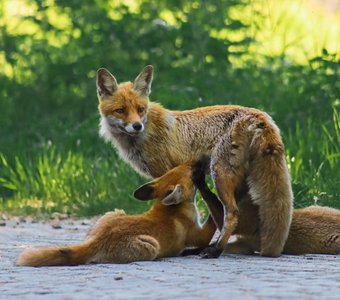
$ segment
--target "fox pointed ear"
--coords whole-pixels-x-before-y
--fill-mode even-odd
[[[151,85],[153,78],[153,66],[151,65],[147,65],[136,78],[134,82],[134,88],[140,95],[144,96],[148,96],[151,92]]]
[[[137,189],[133,194],[136,199],[144,201],[152,199],[154,199],[154,195],[155,189],[152,182],[151,183],[147,183]]]
[[[175,189],[171,191],[170,192],[162,201],[162,204],[167,206],[170,205],[175,205],[180,203],[182,199],[182,189],[180,185],[176,185]]]
[[[104,68],[100,68],[99,70],[98,68],[96,82],[98,95],[99,97],[112,96],[117,89],[119,87],[115,78],[108,70]]]

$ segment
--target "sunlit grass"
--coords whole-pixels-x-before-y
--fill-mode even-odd
[[[44,214],[56,211],[81,215],[95,215],[117,207],[125,209],[131,212],[136,212],[146,209],[146,204],[133,199],[132,194],[141,182],[140,177],[123,162],[113,157],[104,159],[100,158],[86,158],[80,153],[69,152],[64,154],[58,153],[54,147],[45,149],[37,155],[35,159],[15,156],[14,161],[11,166],[4,155],[0,155],[1,174],[0,185],[8,190],[12,191],[11,196],[2,202],[1,210],[8,210],[20,213],[40,213]]]

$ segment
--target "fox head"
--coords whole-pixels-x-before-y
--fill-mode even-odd
[[[119,84],[113,75],[106,68],[100,68],[97,72],[97,78],[96,82],[97,86],[97,93],[99,101],[99,109],[102,119],[101,121],[103,126],[111,132],[120,132],[132,136],[136,136],[143,132],[146,124],[149,100],[148,97],[151,91],[151,85],[153,77],[153,67],[149,64],[140,73],[133,82],[127,82]]]
[[[189,164],[184,164],[176,167],[167,172],[166,174],[150,182],[145,184],[137,189],[134,193],[134,197],[140,200],[148,200],[155,199],[160,200],[163,205],[174,205],[179,204],[183,202],[193,202],[195,197],[196,192],[196,188],[193,182],[192,175],[192,166]]]

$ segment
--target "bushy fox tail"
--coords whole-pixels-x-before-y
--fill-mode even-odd
[[[94,248],[91,244],[91,241],[86,241],[79,244],[67,246],[60,246],[41,248],[33,248],[24,250],[19,256],[16,264],[19,266],[31,266],[35,267],[46,266],[64,266],[85,264],[94,256],[95,252]]]
[[[257,116],[257,118],[249,118],[248,132],[250,133],[250,165],[248,177],[249,192],[254,203],[259,205],[259,209],[261,240],[261,255],[268,256],[278,256],[282,251],[289,232],[292,217],[293,201],[293,197],[289,173],[285,159],[284,148],[280,135],[279,130],[269,116]]]

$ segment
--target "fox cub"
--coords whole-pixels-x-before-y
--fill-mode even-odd
[[[137,215],[127,215],[122,211],[110,212],[101,217],[89,232],[86,240],[80,244],[43,248],[26,249],[18,258],[17,265],[22,266],[76,265],[90,263],[126,263],[143,260],[152,260],[163,257],[176,256],[187,247],[206,247],[209,243],[216,230],[216,226],[210,217],[201,228],[199,221],[199,216],[195,204],[196,189],[192,180],[192,165],[186,164],[172,169],[164,175],[142,186],[134,192],[134,196],[141,200],[156,199],[150,210],[143,214]]]
[[[293,212],[292,222],[287,240],[284,246],[283,253],[296,255],[309,253],[320,254],[340,254],[340,210],[332,208],[319,206],[311,206],[306,208],[296,209]],[[245,200],[240,206],[240,216],[239,223],[234,233],[237,235],[237,240],[227,245],[226,252],[231,253],[251,254],[260,250],[260,240],[257,232],[259,227],[258,208],[249,201]]]
[[[211,174],[225,212],[220,235],[216,244],[206,250],[205,258],[218,257],[226,246],[230,236],[237,226],[238,218],[238,191],[246,190],[253,203],[259,206],[261,247],[260,254],[267,256],[280,256],[285,243],[291,222],[293,197],[283,144],[279,130],[269,115],[256,109],[233,105],[220,105],[205,107],[184,111],[171,111],[154,102],[149,101],[153,72],[153,66],[146,66],[133,82],[118,83],[115,77],[106,69],[99,69],[97,73],[97,92],[99,101],[100,125],[100,133],[106,141],[110,141],[118,151],[121,157],[131,164],[139,173],[154,178],[162,175],[176,166],[190,162],[197,162],[202,156],[206,156],[211,160],[206,172]]]
[[[327,207],[314,206],[294,210],[292,221],[288,237],[283,249],[283,253],[296,255],[309,253],[318,254],[340,254],[340,210]],[[259,207],[253,204],[247,195],[243,197],[239,204],[239,221],[233,234],[237,235],[237,241],[227,244],[225,252],[239,254],[252,254],[260,250],[260,241],[259,230],[260,226]],[[220,229],[223,222],[223,209],[217,197],[210,190],[202,177],[196,177],[194,181],[207,204],[214,216],[214,220]],[[193,253],[199,253],[198,249]]]

